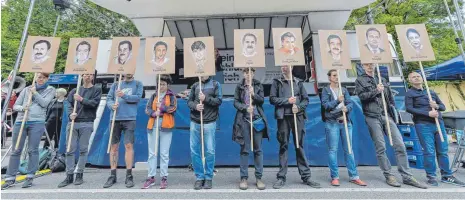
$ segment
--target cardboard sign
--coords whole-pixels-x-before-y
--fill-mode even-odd
[[[155,38],[147,38],[146,40],[145,53],[145,57],[144,72],[150,74],[175,74],[175,37],[157,37]]]
[[[395,26],[400,45],[403,55],[403,57],[406,62],[425,61],[431,61],[435,60],[434,52],[431,44],[429,38],[426,28],[424,24],[412,24],[410,25],[397,25]]]
[[[265,58],[264,37],[264,29],[234,29],[234,67],[265,67]]]
[[[215,67],[214,44],[214,40],[213,37],[197,37],[195,38],[184,38],[184,77],[189,77],[210,76],[215,75],[216,70]]]
[[[95,69],[97,57],[98,47],[99,38],[71,38],[69,45],[67,59],[65,69],[65,74],[95,74]]]
[[[273,28],[272,32],[273,34],[273,38],[275,61],[275,66],[292,65],[305,65],[305,61],[303,48],[301,28]]]
[[[29,36],[27,42],[22,60],[20,67],[19,72],[33,72],[37,73],[40,72],[49,73],[53,73],[54,71],[56,59],[61,39],[57,37]]]
[[[356,31],[359,49],[360,53],[360,57],[361,63],[392,63],[392,57],[388,37],[386,30],[385,24],[377,25],[371,24],[369,25],[356,25]]]
[[[137,37],[115,37],[112,41],[112,46],[110,56],[109,64],[107,73],[116,74],[134,74],[136,69],[137,57],[139,53],[140,39]]]
[[[318,32],[319,38],[320,48],[322,63],[324,69],[352,69],[349,49],[347,37],[345,31],[341,30],[319,30]]]

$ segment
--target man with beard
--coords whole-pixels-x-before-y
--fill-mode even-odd
[[[423,45],[421,44],[421,40],[419,32],[415,29],[411,28],[409,28],[406,33],[407,40],[408,40],[411,46],[415,51],[417,54],[421,54],[420,53],[423,48]]]
[[[363,45],[373,54],[380,54],[384,52],[385,50],[382,48],[380,48],[381,42],[381,36],[380,31],[375,28],[369,28],[366,32],[366,36],[367,44]]]
[[[207,56],[206,46],[204,42],[200,41],[195,41],[191,46],[192,55],[194,59],[197,68],[196,71],[198,73],[203,73],[204,71],[204,65],[206,62],[206,54]]]
[[[255,56],[257,54],[256,50],[257,38],[254,34],[250,33],[247,33],[243,36],[242,41],[242,55],[243,55],[248,58]]]
[[[36,42],[35,42],[33,46],[33,51],[31,59],[33,63],[38,64],[40,64],[44,62],[50,58],[49,53],[51,48],[51,44],[49,41],[45,40],[40,40]]]
[[[336,62],[340,62],[341,58],[342,50],[341,51],[342,42],[341,38],[337,35],[329,35],[327,39],[327,41],[330,51],[328,52],[335,63]]]
[[[91,59],[90,55],[91,45],[86,41],[82,41],[77,45],[76,49],[76,53],[74,61],[78,66],[81,66]]]
[[[117,112],[111,112],[110,120],[113,114],[116,114],[114,125],[114,129],[111,140],[110,155],[111,174],[107,181],[103,187],[108,188],[115,184],[117,179],[116,174],[116,170],[118,163],[118,153],[121,136],[124,132],[125,157],[126,167],[126,178],[125,185],[129,188],[134,186],[132,171],[132,167],[134,160],[134,133],[136,125],[137,107],[143,93],[143,84],[139,81],[134,80],[133,74],[126,74],[121,83],[119,90],[117,88],[118,82],[113,83],[107,96],[107,107]]]
[[[118,46],[118,55],[114,57],[114,61],[116,65],[117,64],[123,65],[131,59],[132,53],[132,45],[130,41],[124,40],[125,41],[121,41]]]
[[[290,32],[285,32],[281,37],[281,48],[278,50],[282,53],[287,56],[293,55],[300,50],[296,47],[295,42],[296,38],[294,34]]]
[[[155,68],[153,68],[157,71],[159,71],[163,70],[163,65],[169,61],[169,58],[166,58],[167,49],[168,49],[167,45],[166,43],[162,41],[158,41],[154,46],[153,50],[151,63],[155,65]]]
[[[76,89],[73,89],[67,97],[67,108],[69,115],[70,122],[67,127],[67,133],[69,133],[71,120],[74,120],[74,126],[71,140],[69,140],[69,134],[67,134],[67,141],[71,141],[71,146],[70,151],[66,152],[66,179],[58,185],[59,188],[64,187],[73,183],[80,186],[83,182],[83,174],[85,166],[87,162],[89,140],[93,131],[93,125],[96,118],[96,113],[99,105],[102,92],[101,88],[93,85],[94,74],[83,74],[83,84],[80,89],[78,94],[76,93]],[[75,162],[75,151],[79,150],[79,160],[77,166],[76,178],[74,180]],[[76,113],[73,112],[74,104],[77,100],[77,105]]]

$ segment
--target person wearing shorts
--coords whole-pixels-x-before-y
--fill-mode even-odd
[[[117,179],[116,173],[116,169],[118,165],[118,157],[119,153],[118,150],[122,135],[124,134],[125,155],[126,169],[126,178],[125,183],[126,187],[130,188],[134,186],[134,182],[132,172],[132,168],[134,161],[134,151],[133,147],[134,141],[134,133],[136,126],[137,107],[143,93],[143,86],[141,82],[134,80],[133,75],[127,73],[121,83],[119,90],[117,89],[118,83],[113,83],[107,97],[107,106],[113,110],[110,117],[111,120],[116,110],[116,115],[112,137],[111,139],[110,156],[111,174],[107,181],[103,187],[108,188],[115,184]]]

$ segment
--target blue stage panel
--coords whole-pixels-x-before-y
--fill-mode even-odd
[[[310,165],[317,166],[327,166],[328,160],[328,153],[324,125],[321,118],[321,103],[318,96],[312,96],[306,111],[308,116],[306,123],[305,149]],[[232,166],[239,166],[239,153],[240,149],[239,145],[232,141],[232,128],[236,110],[233,105],[233,99],[224,99],[220,108],[219,129],[216,133],[216,166]],[[176,121],[176,125],[173,136],[170,154],[170,166],[185,166],[190,164],[189,129],[189,110],[186,100],[178,99],[178,109],[175,116]],[[358,97],[351,97],[355,103],[351,117],[353,121],[353,147],[357,165],[377,165],[376,157],[373,143],[367,128]],[[109,138],[109,134],[110,110],[106,107],[90,148],[88,162],[94,165],[103,166],[109,166],[109,156],[106,152]],[[279,145],[276,136],[276,121],[274,118],[274,106],[271,105],[267,97],[264,104],[264,109],[269,121],[270,140],[263,140],[264,166],[278,166],[278,159]],[[147,100],[145,99],[139,103],[136,129],[135,136],[135,162],[144,162],[148,159],[147,131],[146,126],[148,119],[144,111]],[[289,165],[295,165],[294,137],[292,139],[289,152]],[[122,143],[119,148],[119,166],[125,166],[124,159],[124,146]],[[341,166],[345,165],[343,156],[342,145],[340,145],[338,159]],[[393,164],[395,164],[392,148],[387,144],[388,152],[388,156]],[[253,163],[253,154],[251,154],[250,163]]]

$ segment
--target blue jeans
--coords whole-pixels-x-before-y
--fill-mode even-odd
[[[194,172],[197,180],[213,180],[213,173],[215,161],[215,140],[216,122],[205,124],[204,122],[204,144],[205,162],[205,166],[203,166],[202,159],[202,151],[201,134],[200,129],[201,125],[191,121],[190,126],[190,142],[191,156]]]
[[[342,143],[346,165],[350,179],[351,180],[355,180],[359,179],[359,176],[356,167],[353,153],[349,154],[346,134],[345,132],[345,128],[343,123],[335,122],[325,122],[326,137],[329,154],[329,165],[331,177],[333,179],[339,179],[338,165],[337,158],[339,142],[340,137],[342,139]],[[348,131],[350,139],[349,139],[352,145],[352,124],[348,122]]]
[[[6,175],[4,180],[15,180],[18,172],[21,160],[20,159],[27,136],[28,138],[28,146],[27,150],[28,154],[27,175],[27,178],[34,178],[36,171],[37,173],[39,162],[39,145],[43,134],[45,129],[45,122],[26,122],[19,144],[18,149],[14,148],[18,139],[21,123],[16,123],[13,128],[12,138],[13,137],[12,143],[13,147],[8,166]]]
[[[168,171],[169,157],[170,149],[172,138],[172,132],[167,132],[161,131],[161,124],[162,120],[160,117],[159,124],[159,143],[160,165],[160,177],[168,177]],[[156,129],[156,125],[154,125],[153,129],[148,129],[148,136],[147,134],[148,142],[148,150],[149,154],[148,161],[149,166],[148,173],[148,177],[152,177],[156,176],[157,168],[158,155],[155,154]]]
[[[416,124],[415,127],[418,136],[423,149],[424,159],[424,167],[428,178],[435,178],[437,169],[436,164],[436,155],[438,160],[441,175],[444,177],[452,176],[452,172],[450,167],[448,154],[448,144],[446,132],[443,121],[440,119],[440,124],[444,140],[444,142],[441,142],[439,134],[437,133],[437,129],[436,124]]]

